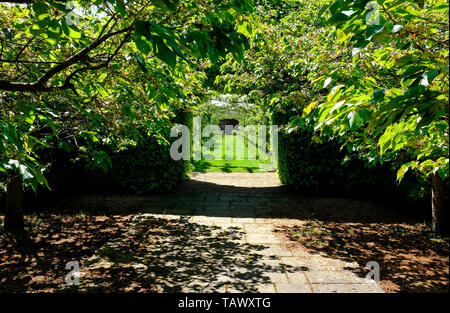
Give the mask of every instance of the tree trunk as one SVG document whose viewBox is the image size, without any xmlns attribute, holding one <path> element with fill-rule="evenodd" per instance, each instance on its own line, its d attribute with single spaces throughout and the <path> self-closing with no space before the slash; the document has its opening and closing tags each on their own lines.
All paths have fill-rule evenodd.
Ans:
<svg viewBox="0 0 450 313">
<path fill-rule="evenodd" d="M 442 178 L 438 174 L 434 174 L 432 178 L 432 227 L 433 231 L 439 234 L 446 235 L 449 233 L 448 208 L 448 191 Z"/>
<path fill-rule="evenodd" d="M 14 174 L 7 185 L 6 204 L 4 227 L 6 231 L 15 234 L 24 232 L 23 204 L 23 185 L 21 180 L 18 174 Z"/>
</svg>

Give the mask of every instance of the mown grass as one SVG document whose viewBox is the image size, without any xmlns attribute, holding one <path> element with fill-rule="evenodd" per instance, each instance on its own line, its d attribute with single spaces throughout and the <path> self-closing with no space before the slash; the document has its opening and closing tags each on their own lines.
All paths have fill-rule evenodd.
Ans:
<svg viewBox="0 0 450 313">
<path fill-rule="evenodd" d="M 263 160 L 259 156 L 254 142 L 249 142 L 247 137 L 228 135 L 222 135 L 222 152 L 220 149 L 216 150 L 212 147 L 209 154 L 203 155 L 202 160 L 192 161 L 193 169 L 194 171 L 207 172 L 264 172 L 271 168 L 269 160 Z M 256 149 L 256 159 L 249 159 L 249 153 L 252 149 Z M 239 144 L 242 140 L 244 148 L 242 150 L 238 150 Z"/>
</svg>

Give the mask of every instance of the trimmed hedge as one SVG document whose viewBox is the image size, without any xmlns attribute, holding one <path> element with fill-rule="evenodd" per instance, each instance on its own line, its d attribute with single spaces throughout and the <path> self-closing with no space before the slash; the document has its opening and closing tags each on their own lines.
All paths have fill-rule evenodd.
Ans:
<svg viewBox="0 0 450 313">
<path fill-rule="evenodd" d="M 170 138 L 170 128 L 164 136 L 167 141 L 158 140 L 158 138 L 153 136 L 143 136 L 143 140 L 136 145 L 131 147 L 112 156 L 112 169 L 111 173 L 114 182 L 118 183 L 128 190 L 138 194 L 145 194 L 157 192 L 165 192 L 173 190 L 180 182 L 187 178 L 186 174 L 189 169 L 189 161 L 175 161 L 171 159 L 170 152 L 170 144 L 178 138 Z M 172 122 L 187 125 L 192 131 L 192 115 L 189 111 L 179 110 Z"/>
<path fill-rule="evenodd" d="M 396 171 L 392 164 L 387 163 L 369 168 L 355 155 L 341 148 L 341 144 L 337 140 L 324 137 L 320 137 L 320 142 L 313 140 L 313 129 L 306 127 L 288 132 L 284 126 L 288 125 L 289 117 L 296 114 L 292 112 L 274 112 L 271 117 L 273 124 L 280 125 L 278 153 L 278 172 L 281 182 L 297 193 L 328 196 L 370 197 L 382 200 L 397 200 L 408 206 L 429 206 L 428 200 L 430 187 L 427 182 L 421 181 L 415 176 L 406 176 L 400 185 L 396 181 Z M 418 193 L 419 189 L 426 195 L 421 199 L 412 199 L 411 191 Z"/>
<path fill-rule="evenodd" d="M 173 161 L 170 156 L 170 144 L 177 138 L 170 138 L 170 127 L 167 127 L 162 135 L 148 134 L 146 129 L 140 130 L 141 138 L 136 145 L 129 145 L 119 151 L 115 151 L 109 146 L 100 146 L 96 148 L 100 151 L 106 151 L 111 161 L 111 168 L 106 172 L 99 168 L 93 168 L 87 160 L 71 161 L 76 158 L 76 152 L 68 152 L 62 149 L 48 149 L 44 152 L 46 159 L 51 160 L 51 165 L 46 176 L 53 191 L 48 191 L 40 186 L 37 197 L 47 197 L 60 194 L 106 193 L 129 194 L 137 194 L 141 195 L 167 192 L 173 190 L 182 181 L 187 178 L 186 174 L 189 169 L 189 161 Z M 192 127 L 192 113 L 180 110 L 172 122 L 179 123 Z"/>
<path fill-rule="evenodd" d="M 163 192 L 173 190 L 175 186 L 185 178 L 185 161 L 173 161 L 170 156 L 170 144 L 160 142 L 154 137 L 150 136 L 139 142 L 136 146 L 132 146 L 118 153 L 112 155 L 112 166 L 111 175 L 114 182 L 119 184 L 127 190 L 137 194 L 146 194 L 156 192 Z"/>
</svg>

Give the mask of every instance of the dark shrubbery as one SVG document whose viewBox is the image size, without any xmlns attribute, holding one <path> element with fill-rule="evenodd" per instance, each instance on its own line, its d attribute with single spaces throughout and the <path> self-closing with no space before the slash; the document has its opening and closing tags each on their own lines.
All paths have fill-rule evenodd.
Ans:
<svg viewBox="0 0 450 313">
<path fill-rule="evenodd" d="M 110 169 L 106 171 L 99 165 L 93 167 L 93 162 L 87 158 L 77 158 L 77 151 L 69 151 L 62 149 L 50 149 L 42 152 L 42 158 L 48 160 L 50 164 L 46 177 L 52 190 L 47 190 L 41 187 L 37 194 L 39 198 L 46 198 L 58 195 L 71 194 L 102 193 L 135 194 L 143 195 L 166 192 L 174 189 L 176 185 L 186 178 L 186 174 L 189 168 L 189 162 L 181 160 L 176 162 L 170 158 L 170 146 L 174 139 L 170 138 L 170 128 L 168 127 L 156 133 L 148 133 L 147 129 L 135 130 L 140 133 L 139 140 L 134 144 L 127 145 L 119 150 L 107 145 L 98 145 L 95 150 L 106 153 Z M 184 124 L 192 128 L 192 121 L 191 114 L 180 110 L 173 122 Z"/>
<path fill-rule="evenodd" d="M 185 166 L 184 161 L 175 161 L 171 159 L 169 151 L 170 147 L 170 143 L 158 141 L 155 137 L 149 136 L 141 141 L 135 146 L 130 147 L 112 156 L 112 165 L 111 176 L 114 183 L 119 184 L 127 190 L 137 194 L 146 194 L 154 192 L 162 192 L 172 190 L 180 182 L 185 178 Z"/>
<path fill-rule="evenodd" d="M 158 192 L 164 192 L 172 190 L 183 180 L 187 178 L 186 173 L 189 167 L 189 162 L 181 160 L 177 161 L 172 160 L 170 154 L 170 146 L 174 139 L 170 138 L 170 129 L 166 129 L 162 137 L 154 136 L 143 134 L 142 139 L 138 142 L 136 146 L 131 146 L 117 153 L 113 153 L 111 156 L 112 163 L 111 180 L 114 184 L 122 186 L 126 191 L 138 194 L 146 194 Z M 192 129 L 192 113 L 180 109 L 173 122 L 183 124 Z"/>
<path fill-rule="evenodd" d="M 106 173 L 103 169 L 92 167 L 90 162 L 84 159 L 73 162 L 74 155 L 63 150 L 51 151 L 53 161 L 46 176 L 47 176 L 52 192 L 41 188 L 38 192 L 38 196 L 43 196 L 65 194 L 102 193 L 150 194 L 170 191 L 185 178 L 186 166 L 184 161 L 175 161 L 171 159 L 169 151 L 171 142 L 166 142 L 155 136 L 146 135 L 135 145 L 129 145 L 119 151 L 112 151 L 107 147 L 101 147 L 108 154 L 111 161 L 111 167 Z"/>
<path fill-rule="evenodd" d="M 405 177 L 400 185 L 395 181 L 396 169 L 387 162 L 381 165 L 369 167 L 353 153 L 349 153 L 346 149 L 341 149 L 342 144 L 335 139 L 328 138 L 321 136 L 319 140 L 315 140 L 312 128 L 307 127 L 288 130 L 285 126 L 288 124 L 288 117 L 294 115 L 290 111 L 287 115 L 276 111 L 272 116 L 272 123 L 280 125 L 278 154 L 278 171 L 281 182 L 297 193 L 328 196 L 369 197 L 379 200 L 397 201 L 408 207 L 423 205 L 423 200 L 429 197 L 429 186 L 424 182 L 418 181 L 417 177 Z M 422 193 L 422 199 L 416 195 Z M 410 195 L 415 192 L 414 198 Z"/>
</svg>

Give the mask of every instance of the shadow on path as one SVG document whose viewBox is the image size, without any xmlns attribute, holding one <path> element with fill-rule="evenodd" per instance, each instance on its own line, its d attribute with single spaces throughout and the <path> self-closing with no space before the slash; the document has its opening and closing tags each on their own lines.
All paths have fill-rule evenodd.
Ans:
<svg viewBox="0 0 450 313">
<path fill-rule="evenodd" d="M 379 263 L 380 269 L 381 285 L 385 291 L 392 292 L 448 292 L 449 288 L 448 274 L 449 270 L 449 245 L 448 240 L 439 239 L 428 229 L 422 224 L 411 225 L 405 224 L 369 223 L 345 223 L 310 221 L 302 225 L 278 227 L 277 231 L 284 233 L 289 239 L 301 245 L 314 255 L 321 252 L 333 258 L 348 261 L 357 260 L 361 268 L 364 268 L 368 260 L 375 260 Z"/>
<path fill-rule="evenodd" d="M 73 214 L 77 213 L 91 215 L 124 215 L 142 213 L 189 215 L 203 215 L 217 217 L 281 218 L 342 222 L 381 222 L 385 223 L 404 222 L 409 218 L 404 216 L 404 212 L 386 205 L 368 201 L 343 198 L 309 197 L 290 194 L 284 186 L 272 184 L 265 186 L 259 186 L 250 179 L 242 181 L 249 186 L 230 185 L 227 181 L 218 183 L 194 180 L 187 181 L 177 190 L 170 194 L 149 196 L 130 196 L 97 194 L 69 197 L 53 201 L 42 206 L 48 211 L 56 213 L 61 212 Z M 236 173 L 218 173 L 222 175 L 236 175 Z M 251 177 L 259 173 L 245 174 Z"/>
<path fill-rule="evenodd" d="M 102 247 L 92 258 L 83 265 L 82 286 L 64 289 L 71 290 L 113 292 L 131 291 L 172 292 L 224 292 L 228 291 L 257 292 L 263 286 L 274 292 L 271 280 L 272 275 L 282 275 L 286 272 L 296 272 L 308 269 L 297 266 L 282 265 L 266 253 L 267 246 L 261 245 L 251 245 L 242 243 L 244 233 L 237 227 L 213 227 L 189 222 L 185 219 L 165 219 L 155 218 L 149 215 L 138 215 L 135 219 L 131 228 L 125 234 Z"/>
</svg>

